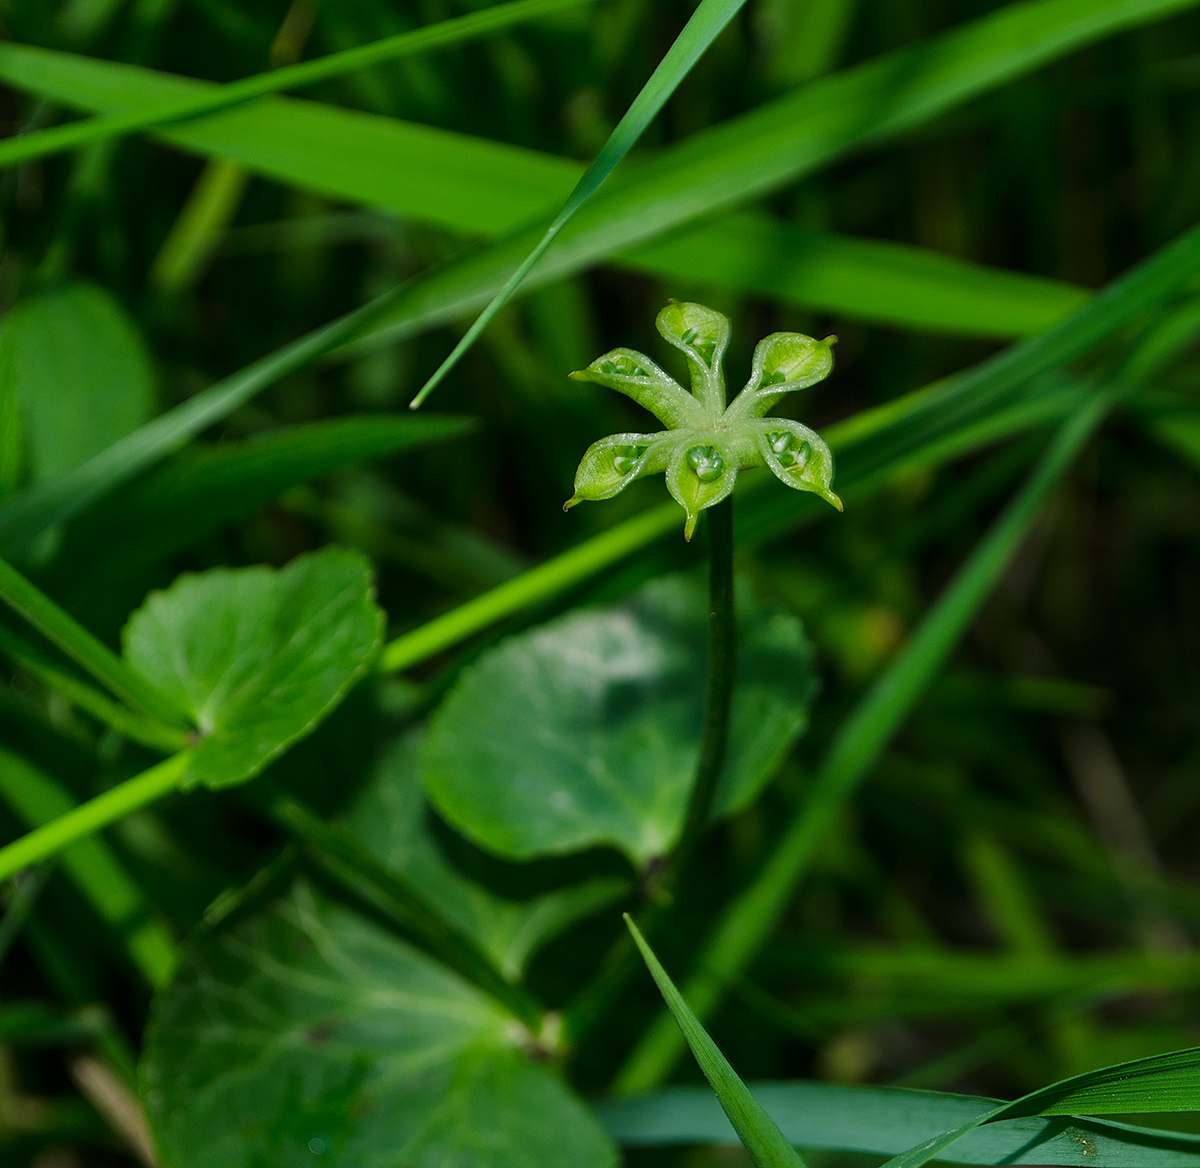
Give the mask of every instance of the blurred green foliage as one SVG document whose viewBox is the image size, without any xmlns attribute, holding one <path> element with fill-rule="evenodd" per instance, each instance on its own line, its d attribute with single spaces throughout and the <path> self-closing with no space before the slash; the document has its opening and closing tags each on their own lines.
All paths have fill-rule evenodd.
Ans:
<svg viewBox="0 0 1200 1168">
<path fill-rule="evenodd" d="M 908 1086 L 1012 1098 L 1066 1075 L 1200 1043 L 1200 720 L 1200 242 L 1200 14 L 1189 0 L 751 0 L 685 78 L 630 154 L 442 385 L 429 417 L 405 407 L 550 220 L 692 14 L 681 1 L 597 0 L 453 45 L 350 71 L 300 90 L 0 169 L 0 552 L 114 652 L 130 612 L 181 574 L 288 562 L 333 543 L 366 555 L 392 640 L 378 668 L 314 729 L 350 682 L 343 677 L 254 756 L 313 732 L 244 788 L 176 794 L 139 809 L 10 884 L 0 943 L 0 1159 L 39 1168 L 130 1165 L 151 1155 L 135 1100 L 135 1066 L 149 1043 L 142 1084 L 166 1165 L 478 1163 L 609 1163 L 616 1150 L 580 1102 L 622 1086 L 699 1082 L 648 978 L 616 976 L 612 961 L 648 873 L 594 831 L 502 857 L 469 783 L 519 783 L 522 739 L 543 733 L 530 806 L 578 794 L 595 760 L 563 713 L 522 722 L 505 703 L 548 709 L 584 626 L 601 630 L 604 714 L 663 787 L 623 807 L 639 830 L 677 817 L 678 726 L 693 723 L 700 667 L 676 646 L 653 661 L 630 613 L 699 561 L 658 478 L 564 515 L 578 459 L 598 437 L 652 425 L 636 404 L 566 375 L 615 345 L 643 350 L 681 377 L 652 323 L 667 298 L 704 301 L 733 320 L 729 370 L 749 370 L 753 341 L 775 331 L 838 336 L 833 374 L 778 411 L 822 431 L 836 457 L 844 516 L 745 474 L 735 497 L 739 583 L 777 634 L 746 634 L 798 668 L 769 766 L 711 835 L 651 941 L 742 1078 Z M 143 111 L 273 67 L 339 52 L 476 10 L 471 0 L 2 0 L 0 121 L 27 136 L 82 115 Z M 6 842 L 151 769 L 181 733 L 101 695 L 67 657 L 7 614 L 0 618 L 0 840 Z M 254 1139 L 218 1130 L 247 1086 L 221 1077 L 263 1053 Z M 730 1153 L 628 1136 L 630 1163 L 709 1165 Z M 904 1150 L 872 1137 L 821 1143 L 820 1168 Z M 455 806 L 415 743 L 431 713 L 436 748 L 460 770 Z M 344 831 L 328 838 L 281 810 L 280 791 Z M 188 627 L 195 655 L 219 641 L 202 604 Z M 523 981 L 503 1008 L 486 995 L 496 973 Z M 442 1004 L 392 1010 L 379 996 L 401 990 Z M 396 1052 L 429 1053 L 424 1079 Z M 622 1138 L 619 1103 L 599 1115 Z"/>
</svg>

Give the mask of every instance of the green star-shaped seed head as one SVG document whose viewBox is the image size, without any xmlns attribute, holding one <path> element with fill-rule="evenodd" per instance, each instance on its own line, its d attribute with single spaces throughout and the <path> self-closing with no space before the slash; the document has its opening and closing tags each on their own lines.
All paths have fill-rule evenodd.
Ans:
<svg viewBox="0 0 1200 1168">
<path fill-rule="evenodd" d="M 796 333 L 775 333 L 761 340 L 755 349 L 750 380 L 727 407 L 722 362 L 731 329 L 727 317 L 700 304 L 672 302 L 659 313 L 656 323 L 661 336 L 686 356 L 692 385 L 690 393 L 645 355 L 630 349 L 614 349 L 570 377 L 599 383 L 624 393 L 652 412 L 668 429 L 654 434 L 622 433 L 599 440 L 586 451 L 575 476 L 575 492 L 564 508 L 585 500 L 610 499 L 638 477 L 665 471 L 668 490 L 686 511 L 685 538 L 691 538 L 700 512 L 730 495 L 740 469 L 766 465 L 788 486 L 820 495 L 840 511 L 843 504 L 831 488 L 834 461 L 826 444 L 814 431 L 792 420 L 764 416 L 785 394 L 820 382 L 832 369 L 833 336 L 820 340 Z"/>
</svg>

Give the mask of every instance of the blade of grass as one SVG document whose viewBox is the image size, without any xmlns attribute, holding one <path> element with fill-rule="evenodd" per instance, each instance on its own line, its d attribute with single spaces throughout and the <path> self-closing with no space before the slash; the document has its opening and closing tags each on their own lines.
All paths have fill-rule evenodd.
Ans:
<svg viewBox="0 0 1200 1168">
<path fill-rule="evenodd" d="M 0 560 L 0 598 L 110 690 L 136 709 L 170 725 L 180 725 L 184 716 L 167 698 L 5 561 Z"/>
<path fill-rule="evenodd" d="M 1004 1119 L 1037 1115 L 1112 1114 L 1191 1111 L 1200 1109 L 1200 1048 L 1189 1049 L 1114 1065 L 1078 1075 L 1043 1088 L 920 1143 L 886 1162 L 885 1168 L 918 1168 L 977 1127 Z"/>
<path fill-rule="evenodd" d="M 578 182 L 563 206 L 540 238 L 442 363 L 410 403 L 410 408 L 418 408 L 475 341 L 487 325 L 516 291 L 527 275 L 572 218 L 591 198 L 636 142 L 710 45 L 740 10 L 746 0 L 701 0 L 695 11 Z"/>
<path fill-rule="evenodd" d="M 173 791 L 186 774 L 190 760 L 189 752 L 181 752 L 39 827 L 0 849 L 0 880 L 6 879 L 21 870 L 56 854 L 65 848 Z"/>
<path fill-rule="evenodd" d="M 17 665 L 32 674 L 68 700 L 120 734 L 145 746 L 172 753 L 188 746 L 187 734 L 182 730 L 138 717 L 77 678 L 67 674 L 34 647 L 6 628 L 0 625 L 0 650 Z"/>
<path fill-rule="evenodd" d="M 262 96 L 323 81 L 387 61 L 454 44 L 585 4 L 594 0 L 515 0 L 321 58 L 261 73 L 204 92 L 143 109 L 71 123 L 10 138 L 0 144 L 0 168 L 142 130 L 218 111 Z M 8 46 L 0 46 L 1 59 Z M 44 55 L 46 63 L 54 58 Z"/>
<path fill-rule="evenodd" d="M 700 1067 L 741 1141 L 759 1168 L 804 1168 L 804 1162 L 788 1142 L 762 1106 L 750 1092 L 690 1009 L 629 915 L 624 913 L 624 920 L 651 974 Z"/>
<path fill-rule="evenodd" d="M 793 1146 L 811 1149 L 889 1155 L 994 1111 L 1003 1101 L 988 1098 L 894 1087 L 851 1086 L 806 1081 L 750 1084 L 750 1089 Z M 938 1154 L 941 1160 L 972 1164 L 1098 1165 L 1107 1168 L 1194 1168 L 1200 1161 L 1200 1136 L 1103 1120 L 1076 1120 L 1069 1124 L 1053 1118 L 1028 1117 L 1003 1120 L 976 1129 Z M 700 1086 L 671 1087 L 647 1095 L 604 1100 L 595 1109 L 611 1136 L 624 1147 L 652 1147 L 691 1144 L 728 1145 L 737 1141 L 711 1092 Z"/>
<path fill-rule="evenodd" d="M 835 738 L 809 790 L 805 802 L 775 848 L 761 874 L 727 909 L 700 957 L 698 969 L 685 994 L 701 1019 L 712 1014 L 730 981 L 741 975 L 771 934 L 783 910 L 847 799 L 873 766 L 956 644 L 1014 555 L 1045 498 L 1111 406 L 1113 395 L 1101 394 L 1088 403 L 1064 424 L 1031 476 L 935 604 L 900 654 L 874 685 Z M 633 1052 L 616 1078 L 615 1090 L 622 1095 L 650 1089 L 662 1081 L 681 1052 L 679 1037 L 669 1018 L 661 1015 Z"/>
<path fill-rule="evenodd" d="M 942 35 L 813 83 L 800 91 L 697 134 L 641 166 L 600 193 L 566 226 L 529 277 L 541 284 L 581 270 L 693 220 L 767 192 L 820 168 L 845 152 L 911 128 L 1078 45 L 1152 15 L 1146 4 L 1097 4 L 1092 0 L 1044 0 L 1012 5 Z M 523 233 L 437 270 L 411 285 L 397 301 L 392 317 L 372 327 L 388 336 L 406 336 L 416 320 L 429 320 L 443 303 L 456 303 L 458 313 L 488 301 L 541 236 L 537 231 Z"/>
<path fill-rule="evenodd" d="M 163 925 L 158 922 L 138 886 L 103 839 L 78 839 L 63 851 L 62 862 L 65 871 L 99 916 L 121 937 L 133 961 L 153 988 L 161 988 L 170 978 L 176 959 L 176 946 Z M 34 828 L 49 824 L 78 809 L 72 798 L 51 778 L 14 753 L 0 747 L 0 795 L 24 822 Z"/>
</svg>

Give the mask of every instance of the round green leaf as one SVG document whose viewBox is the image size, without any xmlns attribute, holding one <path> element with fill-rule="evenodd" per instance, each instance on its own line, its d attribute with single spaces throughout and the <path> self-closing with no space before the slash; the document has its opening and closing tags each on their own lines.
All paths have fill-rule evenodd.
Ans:
<svg viewBox="0 0 1200 1168">
<path fill-rule="evenodd" d="M 312 729 L 332 710 L 367 667 L 382 637 L 383 616 L 375 602 L 369 565 L 359 554 L 343 549 L 329 548 L 297 558 L 280 571 L 265 567 L 222 569 L 182 576 L 165 591 L 153 593 L 132 616 L 123 633 L 124 652 L 129 664 L 191 714 L 200 733 L 186 783 L 221 787 L 245 781 Z"/>
<path fill-rule="evenodd" d="M 143 1092 L 164 1168 L 307 1168 L 322 1164 L 383 1168 L 612 1168 L 616 1152 L 592 1115 L 551 1070 L 522 1051 L 520 1028 L 481 994 L 442 967 L 360 916 L 328 903 L 301 880 L 287 898 L 224 933 L 188 945 L 175 981 L 155 1002 L 142 1067 Z"/>
<path fill-rule="evenodd" d="M 706 669 L 706 595 L 699 585 L 681 577 L 655 581 L 627 602 L 607 608 L 579 611 L 500 644 L 467 669 L 432 721 L 422 760 L 426 788 L 439 811 L 470 838 L 494 852 L 516 858 L 566 852 L 605 842 L 620 848 L 638 865 L 667 852 L 681 828 L 698 754 Z M 796 617 L 740 599 L 738 670 L 728 759 L 717 806 L 723 814 L 747 804 L 764 784 L 805 727 L 814 685 L 811 648 Z"/>
</svg>

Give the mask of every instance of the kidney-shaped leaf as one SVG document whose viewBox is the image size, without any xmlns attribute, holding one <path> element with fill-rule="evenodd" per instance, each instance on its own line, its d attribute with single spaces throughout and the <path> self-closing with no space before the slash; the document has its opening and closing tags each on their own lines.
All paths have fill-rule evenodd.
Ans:
<svg viewBox="0 0 1200 1168">
<path fill-rule="evenodd" d="M 356 838 L 388 866 L 406 877 L 460 929 L 479 943 L 508 978 L 519 979 L 528 960 L 544 942 L 573 923 L 607 905 L 629 890 L 629 882 L 619 877 L 598 877 L 519 902 L 500 897 L 467 878 L 446 860 L 427 824 L 427 805 L 416 768 L 422 734 L 417 730 L 393 742 L 345 822 Z"/>
<path fill-rule="evenodd" d="M 616 1151 L 591 1114 L 552 1071 L 523 1052 L 515 1024 L 465 982 L 367 920 L 327 903 L 300 881 L 285 900 L 228 931 L 188 945 L 177 978 L 155 1003 L 142 1066 L 142 1088 L 165 1168 L 310 1168 L 315 1164 L 378 1168 L 612 1168 Z"/>
<path fill-rule="evenodd" d="M 123 633 L 125 657 L 136 670 L 190 712 L 200 733 L 186 783 L 221 787 L 247 780 L 314 727 L 328 714 L 365 670 L 380 641 L 384 619 L 374 599 L 370 567 L 358 553 L 330 548 L 297 558 L 280 571 L 264 567 L 221 569 L 182 576 L 165 591 L 153 593 L 131 618 Z"/>
<path fill-rule="evenodd" d="M 565 852 L 597 844 L 612 843 L 639 865 L 667 851 L 680 831 L 698 756 L 705 680 L 707 603 L 702 588 L 684 577 L 654 581 L 627 602 L 607 608 L 579 611 L 500 644 L 467 669 L 431 723 L 422 761 L 426 788 L 438 810 L 470 838 L 494 852 L 516 858 Z M 718 796 L 718 813 L 736 810 L 751 800 L 804 729 L 814 686 L 811 648 L 796 618 L 741 599 L 737 677 L 728 760 Z"/>
</svg>

